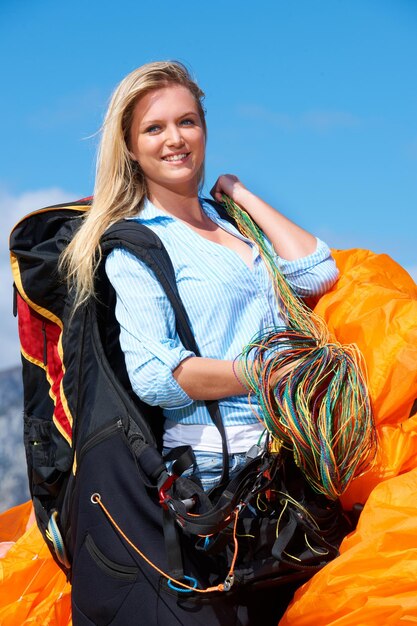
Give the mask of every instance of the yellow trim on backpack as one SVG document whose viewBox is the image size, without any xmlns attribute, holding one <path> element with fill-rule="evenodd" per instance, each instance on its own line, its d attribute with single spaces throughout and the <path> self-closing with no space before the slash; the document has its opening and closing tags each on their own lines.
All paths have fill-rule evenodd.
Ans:
<svg viewBox="0 0 417 626">
<path fill-rule="evenodd" d="M 49 393 L 55 407 L 57 403 L 57 398 L 52 389 L 53 381 L 48 372 L 47 367 L 44 363 L 33 357 L 26 352 L 21 345 L 21 352 L 23 356 L 26 360 L 43 369 L 48 382 L 50 386 Z M 62 427 L 60 423 L 57 420 L 54 413 L 53 418 L 53 422 L 61 435 L 72 448 L 72 440 Z M 71 414 L 68 408 L 68 406 L 64 393 L 61 397 L 61 401 L 63 405 L 64 410 L 72 429 L 73 419 Z M 62 381 L 61 379 L 60 388 L 63 394 Z M 65 405 L 62 401 L 63 397 L 65 400 Z"/>
</svg>

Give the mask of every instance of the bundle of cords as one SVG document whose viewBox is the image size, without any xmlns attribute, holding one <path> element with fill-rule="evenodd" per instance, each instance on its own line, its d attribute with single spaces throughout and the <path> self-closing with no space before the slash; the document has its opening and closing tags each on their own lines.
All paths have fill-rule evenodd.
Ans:
<svg viewBox="0 0 417 626">
<path fill-rule="evenodd" d="M 280 312 L 286 326 L 269 329 L 254 338 L 245 348 L 239 358 L 240 374 L 250 393 L 256 395 L 260 409 L 259 416 L 276 444 L 292 449 L 295 461 L 315 491 L 334 501 L 346 490 L 351 481 L 369 468 L 376 453 L 376 436 L 362 355 L 355 344 L 342 345 L 333 338 L 324 320 L 307 307 L 295 294 L 276 264 L 273 255 L 260 230 L 245 211 L 224 194 L 223 199 L 226 210 L 236 223 L 241 233 L 256 244 L 270 274 Z"/>
</svg>

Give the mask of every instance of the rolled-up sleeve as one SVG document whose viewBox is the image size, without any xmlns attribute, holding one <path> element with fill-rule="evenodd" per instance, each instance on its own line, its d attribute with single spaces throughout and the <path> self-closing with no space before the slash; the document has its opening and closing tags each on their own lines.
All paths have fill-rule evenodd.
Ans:
<svg viewBox="0 0 417 626">
<path fill-rule="evenodd" d="M 105 267 L 106 273 L 116 293 L 116 317 L 120 325 L 120 344 L 125 356 L 127 370 L 132 388 L 141 400 L 151 405 L 157 405 L 167 409 L 176 409 L 190 405 L 193 401 L 180 386 L 172 375 L 173 370 L 185 359 L 196 354 L 185 349 L 179 339 L 175 326 L 175 314 L 160 284 L 151 270 L 131 253 L 122 247 L 113 250 L 107 258 Z"/>
<path fill-rule="evenodd" d="M 317 238 L 317 246 L 315 251 L 304 257 L 289 261 L 277 256 L 275 258 L 277 265 L 288 281 L 296 293 L 302 297 L 319 296 L 328 291 L 338 279 L 339 272 L 330 250 L 326 243 Z"/>
</svg>

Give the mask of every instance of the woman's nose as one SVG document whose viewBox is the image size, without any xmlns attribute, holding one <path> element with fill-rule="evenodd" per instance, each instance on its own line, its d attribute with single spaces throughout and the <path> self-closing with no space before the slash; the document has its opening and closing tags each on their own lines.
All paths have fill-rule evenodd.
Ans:
<svg viewBox="0 0 417 626">
<path fill-rule="evenodd" d="M 167 128 L 167 142 L 171 145 L 182 145 L 184 142 L 184 140 L 181 133 L 181 129 L 176 126 L 177 125 L 172 125 Z"/>
</svg>

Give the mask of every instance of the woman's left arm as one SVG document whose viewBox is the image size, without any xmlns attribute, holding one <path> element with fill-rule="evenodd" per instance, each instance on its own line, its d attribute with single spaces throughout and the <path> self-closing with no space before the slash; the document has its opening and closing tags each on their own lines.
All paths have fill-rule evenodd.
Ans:
<svg viewBox="0 0 417 626">
<path fill-rule="evenodd" d="M 271 206 L 247 189 L 236 176 L 227 174 L 219 177 L 211 192 L 212 196 L 221 203 L 223 193 L 229 196 L 232 200 L 246 211 L 261 229 L 272 244 L 277 254 L 283 259 L 290 261 L 310 255 L 317 249 L 317 238 L 297 225 Z"/>
</svg>

